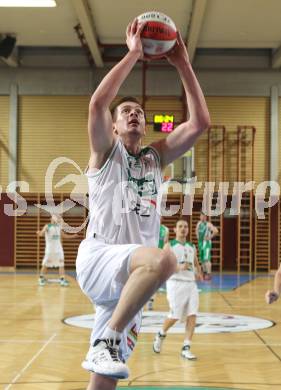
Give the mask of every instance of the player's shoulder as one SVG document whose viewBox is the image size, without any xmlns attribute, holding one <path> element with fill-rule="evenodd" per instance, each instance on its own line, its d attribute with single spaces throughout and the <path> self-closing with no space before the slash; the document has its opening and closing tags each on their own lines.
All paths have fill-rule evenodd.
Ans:
<svg viewBox="0 0 281 390">
<path fill-rule="evenodd" d="M 189 241 L 187 241 L 186 244 L 186 246 L 190 247 L 194 249 L 196 249 L 196 248 L 195 244 Z"/>
<path fill-rule="evenodd" d="M 169 245 L 172 247 L 176 246 L 178 243 L 179 242 L 175 239 L 171 239 L 173 240 L 169 240 Z"/>
</svg>

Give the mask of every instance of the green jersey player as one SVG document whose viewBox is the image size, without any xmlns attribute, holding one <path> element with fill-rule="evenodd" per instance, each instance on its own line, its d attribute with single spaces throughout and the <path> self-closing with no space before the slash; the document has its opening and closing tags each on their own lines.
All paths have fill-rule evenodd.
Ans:
<svg viewBox="0 0 281 390">
<path fill-rule="evenodd" d="M 204 280 L 211 280 L 211 257 L 212 239 L 217 233 L 218 235 L 218 230 L 211 222 L 207 221 L 207 217 L 202 211 L 200 215 L 200 220 L 197 224 L 196 229 L 196 235 L 198 240 L 198 244 L 199 258 L 204 274 Z"/>
</svg>

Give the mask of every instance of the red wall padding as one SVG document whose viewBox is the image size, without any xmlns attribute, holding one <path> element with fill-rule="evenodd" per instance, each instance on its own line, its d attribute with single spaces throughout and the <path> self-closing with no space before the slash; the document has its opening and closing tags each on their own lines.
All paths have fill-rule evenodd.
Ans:
<svg viewBox="0 0 281 390">
<path fill-rule="evenodd" d="M 13 204 L 14 202 L 8 198 L 7 194 L 2 193 L 0 201 L 0 267 L 14 267 L 14 237 L 15 221 L 14 217 L 5 215 L 4 212 L 4 204 Z"/>
</svg>

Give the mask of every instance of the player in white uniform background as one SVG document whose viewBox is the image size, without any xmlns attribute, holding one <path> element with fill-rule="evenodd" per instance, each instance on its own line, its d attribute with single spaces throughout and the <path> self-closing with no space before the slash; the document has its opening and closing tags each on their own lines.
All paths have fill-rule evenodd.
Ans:
<svg viewBox="0 0 281 390">
<path fill-rule="evenodd" d="M 274 278 L 274 285 L 272 290 L 268 290 L 265 296 L 266 301 L 269 305 L 270 304 L 278 300 L 280 296 L 281 292 L 281 264 L 276 272 Z"/>
<path fill-rule="evenodd" d="M 159 233 L 158 248 L 163 249 L 165 244 L 169 241 L 169 231 L 168 227 L 167 227 L 161 223 Z M 151 311 L 153 308 L 154 296 L 150 298 L 147 304 L 147 309 Z M 165 285 L 164 285 L 158 290 L 161 291 L 165 291 Z"/>
<path fill-rule="evenodd" d="M 176 255 L 177 261 L 177 271 L 166 281 L 167 289 L 167 298 L 170 308 L 170 312 L 163 325 L 162 329 L 155 337 L 153 345 L 153 352 L 160 353 L 163 342 L 169 329 L 178 321 L 185 322 L 185 335 L 181 353 L 182 357 L 191 360 L 197 359 L 190 351 L 191 342 L 196 324 L 196 317 L 198 313 L 199 303 L 199 295 L 196 283 L 196 275 L 199 280 L 203 280 L 200 266 L 198 260 L 195 245 L 187 241 L 188 229 L 188 223 L 184 220 L 178 220 L 175 228 L 176 238 L 165 245 L 165 249 L 170 249 Z"/>
<path fill-rule="evenodd" d="M 87 390 L 116 389 L 118 378 L 128 378 L 129 372 L 126 362 L 134 347 L 141 322 L 141 309 L 158 288 L 173 274 L 176 268 L 176 259 L 171 251 L 157 248 L 160 223 L 160 216 L 156 209 L 158 192 L 162 181 L 161 169 L 180 156 L 193 145 L 195 141 L 210 124 L 208 109 L 202 92 L 190 64 L 186 48 L 179 33 L 175 48 L 167 57 L 170 62 L 177 69 L 183 84 L 189 109 L 189 119 L 181 124 L 166 138 L 158 141 L 146 148 L 141 149 L 141 141 L 145 134 L 145 113 L 137 100 L 130 97 L 124 98 L 111 113 L 109 108 L 118 93 L 121 86 L 138 60 L 144 57 L 140 35 L 145 24 L 138 24 L 136 19 L 126 28 L 127 44 L 129 51 L 124 57 L 104 78 L 92 96 L 89 107 L 89 117 L 88 128 L 91 152 L 88 171 L 90 219 L 86 238 L 80 245 L 76 262 L 77 280 L 82 290 L 96 306 L 95 320 L 88 353 L 82 365 L 86 369 L 92 372 Z"/>
<path fill-rule="evenodd" d="M 63 221 L 58 215 L 51 215 L 51 219 L 49 224 L 44 225 L 41 231 L 36 232 L 38 236 L 45 236 L 45 252 L 44 257 L 42 261 L 42 265 L 38 282 L 40 286 L 44 286 L 47 282 L 46 275 L 48 268 L 59 268 L 60 285 L 64 287 L 68 287 L 69 283 L 65 278 L 64 258 L 64 254 L 63 247 L 61 242 L 61 238 L 70 239 L 78 237 L 77 234 L 70 235 L 66 234 L 62 231 L 62 227 Z"/>
</svg>

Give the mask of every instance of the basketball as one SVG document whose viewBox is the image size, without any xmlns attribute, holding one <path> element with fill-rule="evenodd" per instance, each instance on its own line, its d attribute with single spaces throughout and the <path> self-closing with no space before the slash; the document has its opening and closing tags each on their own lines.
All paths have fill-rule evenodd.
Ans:
<svg viewBox="0 0 281 390">
<path fill-rule="evenodd" d="M 175 24 L 170 17 L 160 12 L 152 11 L 141 14 L 137 18 L 139 22 L 146 22 L 143 30 L 141 34 L 141 38 L 143 46 L 143 50 L 146 55 L 153 56 L 159 56 L 163 55 L 173 48 L 176 42 L 177 34 L 177 30 Z"/>
</svg>

